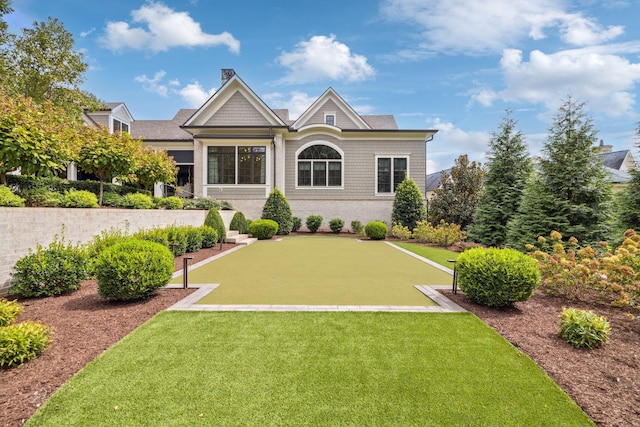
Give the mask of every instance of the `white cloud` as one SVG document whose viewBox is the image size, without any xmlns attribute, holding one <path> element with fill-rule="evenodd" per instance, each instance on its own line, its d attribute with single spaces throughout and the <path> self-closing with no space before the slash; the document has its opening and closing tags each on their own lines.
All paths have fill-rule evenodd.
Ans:
<svg viewBox="0 0 640 427">
<path fill-rule="evenodd" d="M 460 155 L 467 154 L 470 161 L 485 162 L 485 153 L 488 148 L 488 143 L 491 137 L 490 133 L 483 131 L 466 131 L 456 127 L 452 122 L 443 122 L 440 118 L 436 117 L 428 121 L 430 128 L 439 130 L 433 140 L 427 143 L 427 173 L 433 173 L 442 170 L 448 169 L 454 165 L 455 161 Z"/>
<path fill-rule="evenodd" d="M 91 34 L 92 33 L 96 31 L 95 27 L 92 27 L 92 28 L 86 31 L 84 31 L 80 32 L 80 37 L 84 38 Z"/>
<path fill-rule="evenodd" d="M 335 40 L 336 36 L 332 34 L 328 37 L 324 36 L 314 36 L 309 40 L 298 43 L 292 52 L 284 52 L 276 59 L 279 64 L 289 69 L 285 77 L 279 81 L 286 84 L 296 84 L 326 80 L 343 80 L 349 82 L 355 82 L 372 78 L 375 74 L 374 68 L 368 64 L 366 56 L 352 54 L 348 46 Z"/>
<path fill-rule="evenodd" d="M 168 87 L 164 84 L 161 83 L 161 82 L 166 74 L 165 70 L 161 70 L 156 72 L 152 78 L 150 78 L 145 74 L 135 77 L 133 80 L 142 84 L 144 90 L 150 92 L 155 93 L 163 97 L 168 97 Z"/>
<path fill-rule="evenodd" d="M 587 102 L 590 109 L 597 110 L 611 116 L 619 116 L 633 113 L 635 102 L 634 88 L 640 81 L 640 63 L 633 63 L 623 57 L 601 52 L 610 51 L 640 49 L 640 46 L 627 45 L 602 47 L 567 50 L 547 55 L 539 50 L 531 51 L 528 61 L 523 60 L 522 50 L 506 49 L 501 58 L 500 65 L 507 87 L 499 92 L 487 88 L 481 89 L 474 94 L 473 99 L 484 106 L 490 106 L 497 99 L 507 102 L 529 102 L 543 104 L 550 110 L 555 110 L 561 100 L 569 94 L 582 101 Z"/>
<path fill-rule="evenodd" d="M 181 87 L 180 82 L 176 79 L 172 79 L 165 83 L 164 80 L 166 73 L 163 69 L 154 74 L 154 76 L 150 78 L 145 74 L 135 77 L 134 81 L 141 83 L 145 91 L 155 93 L 165 98 L 172 94 L 178 94 L 185 102 L 190 107 L 195 108 L 199 107 L 215 93 L 216 89 L 212 88 L 207 90 L 200 83 L 196 81 Z"/>
<path fill-rule="evenodd" d="M 182 88 L 176 91 L 190 107 L 196 108 L 201 106 L 215 93 L 216 89 L 214 88 L 208 90 L 204 89 L 196 80 L 196 82 L 188 84 Z"/>
<path fill-rule="evenodd" d="M 297 91 L 291 91 L 288 96 L 281 93 L 277 93 L 265 94 L 262 98 L 272 109 L 288 109 L 290 119 L 294 120 L 307 110 L 316 99 L 303 92 Z"/>
<path fill-rule="evenodd" d="M 537 40 L 547 37 L 548 30 L 556 30 L 563 41 L 576 46 L 586 46 L 611 40 L 624 32 L 621 26 L 602 28 L 595 19 L 584 16 L 580 13 L 570 13 L 564 10 L 571 6 L 568 0 L 529 0 L 525 1 L 497 0 L 482 2 L 475 0 L 385 0 L 381 7 L 381 13 L 389 20 L 413 25 L 422 31 L 423 42 L 413 50 L 416 57 L 424 56 L 421 52 L 461 53 L 475 55 L 499 52 L 505 48 L 512 47 L 524 39 L 529 38 Z M 402 54 L 405 58 L 410 57 L 405 50 Z"/>
<path fill-rule="evenodd" d="M 226 45 L 232 53 L 240 53 L 240 42 L 227 32 L 219 34 L 208 34 L 202 31 L 200 24 L 194 20 L 185 12 L 178 12 L 160 2 L 150 1 L 138 9 L 131 12 L 132 22 L 141 26 L 133 27 L 125 21 L 108 22 L 103 36 L 100 40 L 105 47 L 113 51 L 119 51 L 126 48 L 137 50 L 148 49 L 154 52 L 165 51 L 170 48 L 180 46 L 185 47 Z"/>
</svg>

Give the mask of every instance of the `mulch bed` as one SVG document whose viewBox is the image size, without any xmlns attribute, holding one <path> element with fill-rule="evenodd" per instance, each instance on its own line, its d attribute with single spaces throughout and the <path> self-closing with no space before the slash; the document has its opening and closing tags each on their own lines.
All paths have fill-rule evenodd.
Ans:
<svg viewBox="0 0 640 427">
<path fill-rule="evenodd" d="M 442 292 L 450 298 L 482 319 L 508 340 L 531 357 L 601 426 L 640 426 L 640 319 L 631 320 L 624 311 L 608 307 L 574 304 L 539 293 L 526 302 L 507 309 L 493 309 L 470 303 L 462 293 L 454 295 L 449 291 Z M 53 327 L 53 342 L 39 358 L 16 368 L 0 371 L 0 421 L 2 426 L 20 426 L 65 382 L 89 362 L 158 312 L 172 305 L 194 291 L 190 289 L 161 289 L 149 300 L 132 303 L 116 303 L 103 300 L 98 295 L 96 281 L 87 281 L 74 293 L 58 297 L 33 299 L 20 301 L 25 310 L 18 320 L 36 320 Z M 578 351 L 557 337 L 558 317 L 564 305 L 593 310 L 607 317 L 612 326 L 609 342 L 602 349 Z M 226 244 L 186 255 L 192 257 L 191 265 L 235 246 Z M 182 258 L 175 258 L 175 269 L 182 269 Z"/>
</svg>

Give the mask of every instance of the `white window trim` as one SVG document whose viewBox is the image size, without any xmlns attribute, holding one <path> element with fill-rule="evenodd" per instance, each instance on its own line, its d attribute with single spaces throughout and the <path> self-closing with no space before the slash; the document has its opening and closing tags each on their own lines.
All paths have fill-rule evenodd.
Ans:
<svg viewBox="0 0 640 427">
<path fill-rule="evenodd" d="M 295 155 L 295 184 L 294 188 L 297 190 L 344 190 L 345 161 L 345 155 L 343 150 L 337 145 L 327 141 L 321 140 L 316 140 L 305 144 L 296 150 Z M 315 146 L 316 145 L 325 145 L 337 151 L 341 157 L 341 186 L 331 186 L 327 185 L 323 186 L 298 186 L 298 165 L 299 161 L 298 157 L 300 153 L 311 146 Z"/>
<path fill-rule="evenodd" d="M 337 116 L 335 112 L 327 112 L 325 113 L 324 114 L 324 120 L 323 124 L 325 124 L 331 126 L 337 127 Z M 327 122 L 327 116 L 333 116 L 334 121 L 333 125 L 329 125 Z"/>
<path fill-rule="evenodd" d="M 391 173 L 392 181 L 394 172 L 393 167 L 393 159 L 400 158 L 405 158 L 407 161 L 407 168 L 406 173 L 407 177 L 411 177 L 410 168 L 410 154 L 380 154 L 375 156 L 375 175 L 374 190 L 375 196 L 395 196 L 395 191 L 387 192 L 378 192 L 378 159 L 383 158 L 388 158 L 392 159 L 391 164 L 392 169 Z M 393 189 L 393 180 L 391 183 Z"/>
</svg>

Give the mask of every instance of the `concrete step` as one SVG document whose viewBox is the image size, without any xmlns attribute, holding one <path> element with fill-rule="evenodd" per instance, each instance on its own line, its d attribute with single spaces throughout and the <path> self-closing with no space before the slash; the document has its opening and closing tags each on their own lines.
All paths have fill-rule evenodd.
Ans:
<svg viewBox="0 0 640 427">
<path fill-rule="evenodd" d="M 226 239 L 227 243 L 238 244 L 248 245 L 253 243 L 258 240 L 254 238 L 250 238 L 248 234 L 241 234 L 237 231 L 233 230 L 227 231 L 227 237 Z"/>
</svg>

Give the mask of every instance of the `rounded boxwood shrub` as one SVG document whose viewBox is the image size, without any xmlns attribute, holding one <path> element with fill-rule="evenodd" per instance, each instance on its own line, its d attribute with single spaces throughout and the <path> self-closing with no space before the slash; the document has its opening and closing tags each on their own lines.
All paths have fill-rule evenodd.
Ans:
<svg viewBox="0 0 640 427">
<path fill-rule="evenodd" d="M 329 226 L 332 231 L 332 232 L 337 234 L 341 232 L 344 226 L 344 222 L 342 219 L 338 218 L 334 218 L 329 221 Z"/>
<path fill-rule="evenodd" d="M 322 223 L 323 218 L 319 215 L 311 215 L 307 217 L 306 221 L 306 225 L 308 229 L 311 233 L 316 233 L 320 227 Z"/>
<path fill-rule="evenodd" d="M 122 196 L 116 193 L 110 192 L 104 192 L 103 195 L 102 204 L 103 206 L 120 207 L 122 206 Z"/>
<path fill-rule="evenodd" d="M 226 242 L 226 228 L 223 220 L 218 210 L 218 209 L 213 208 L 209 210 L 209 211 L 205 219 L 204 225 L 209 226 L 213 228 L 217 231 L 219 240 L 221 242 Z"/>
<path fill-rule="evenodd" d="M 177 196 L 170 196 L 165 198 L 161 198 L 158 202 L 158 207 L 165 208 L 171 210 L 182 210 L 184 206 L 183 199 Z"/>
<path fill-rule="evenodd" d="M 10 325 L 0 328 L 0 362 L 0 368 L 11 368 L 22 364 L 38 357 L 46 348 L 50 342 L 49 336 L 51 328 L 36 322 L 28 321 Z"/>
<path fill-rule="evenodd" d="M 241 234 L 245 233 L 247 231 L 246 224 L 246 219 L 243 213 L 239 211 L 234 214 L 230 223 L 229 229 L 237 231 Z"/>
<path fill-rule="evenodd" d="M 610 325 L 605 317 L 599 316 L 591 311 L 583 310 L 572 308 L 563 308 L 561 316 L 559 336 L 570 344 L 576 348 L 587 348 L 591 349 L 599 347 L 603 345 L 607 342 L 610 329 Z"/>
<path fill-rule="evenodd" d="M 210 248 L 214 246 L 218 241 L 218 233 L 214 228 L 204 225 L 201 228 L 203 237 L 202 246 L 204 248 Z"/>
<path fill-rule="evenodd" d="M 367 237 L 373 240 L 385 240 L 388 233 L 388 228 L 386 224 L 380 221 L 374 221 L 368 223 L 365 227 L 365 233 Z"/>
<path fill-rule="evenodd" d="M 151 209 L 153 206 L 153 201 L 152 197 L 145 194 L 139 193 L 130 193 L 123 196 L 121 200 L 121 207 L 133 209 Z"/>
<path fill-rule="evenodd" d="M 503 249 L 493 248 L 473 248 L 462 253 L 457 259 L 457 281 L 460 288 L 468 298 L 479 304 L 494 307 L 504 307 L 519 301 L 525 301 L 532 295 L 540 280 L 540 274 L 536 260 L 514 249 L 507 248 Z"/>
<path fill-rule="evenodd" d="M 84 190 L 77 190 L 71 189 L 66 192 L 63 198 L 62 206 L 66 207 L 81 208 L 98 208 L 98 199 L 94 193 Z"/>
<path fill-rule="evenodd" d="M 25 206 L 25 200 L 21 197 L 13 193 L 10 188 L 4 186 L 0 186 L 0 206 L 7 207 L 21 207 Z"/>
<path fill-rule="evenodd" d="M 277 235 L 287 235 L 292 231 L 293 219 L 290 206 L 285 196 L 276 187 L 270 194 L 263 208 L 261 219 L 270 219 L 275 221 L 278 225 Z"/>
<path fill-rule="evenodd" d="M 186 252 L 192 253 L 196 252 L 202 248 L 202 242 L 204 238 L 203 231 L 200 227 L 188 226 L 184 226 L 184 230 L 187 236 L 187 243 Z"/>
<path fill-rule="evenodd" d="M 137 239 L 129 239 L 106 249 L 100 255 L 96 263 L 96 274 L 99 294 L 105 299 L 123 301 L 143 299 L 149 297 L 159 288 L 167 284 L 171 278 L 174 268 L 174 259 L 170 250 L 161 244 Z"/>
<path fill-rule="evenodd" d="M 55 296 L 77 290 L 82 282 L 88 278 L 88 265 L 86 252 L 58 238 L 47 247 L 38 244 L 35 251 L 30 250 L 28 254 L 16 262 L 12 274 L 11 286 L 9 290 L 9 294 L 25 297 Z"/>
<path fill-rule="evenodd" d="M 170 248 L 175 258 L 182 255 L 186 252 L 189 243 L 189 239 L 187 231 L 184 227 L 181 227 L 174 225 L 164 228 L 167 238 L 167 243 L 166 247 Z"/>
<path fill-rule="evenodd" d="M 293 217 L 292 220 L 292 232 L 296 232 L 299 231 L 302 226 L 302 222 L 301 218 L 297 217 Z"/>
<path fill-rule="evenodd" d="M 0 299 L 0 327 L 3 327 L 13 323 L 13 322 L 23 310 L 23 306 L 19 305 L 17 301 L 9 301 L 5 299 Z"/>
<path fill-rule="evenodd" d="M 278 229 L 278 223 L 272 220 L 264 219 L 252 221 L 249 227 L 249 231 L 251 235 L 259 240 L 270 239 L 277 233 Z"/>
</svg>

